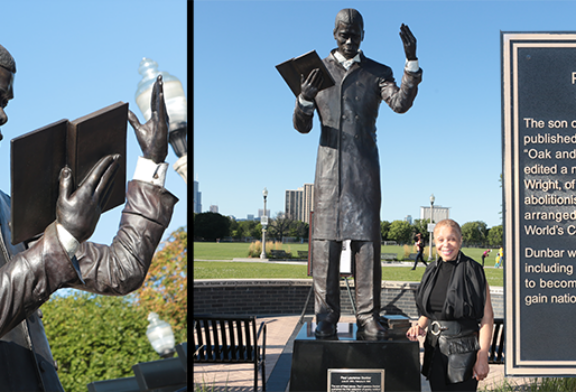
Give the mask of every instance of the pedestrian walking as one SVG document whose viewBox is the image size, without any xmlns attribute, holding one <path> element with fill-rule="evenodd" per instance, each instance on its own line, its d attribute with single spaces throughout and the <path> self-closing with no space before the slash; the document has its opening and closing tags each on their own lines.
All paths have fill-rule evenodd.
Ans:
<svg viewBox="0 0 576 392">
<path fill-rule="evenodd" d="M 426 261 L 423 258 L 424 244 L 422 240 L 422 236 L 421 233 L 417 233 L 416 236 L 416 241 L 415 245 L 417 252 L 417 253 L 413 268 L 410 270 L 415 270 L 418 263 L 420 260 L 426 267 L 427 265 Z"/>
</svg>

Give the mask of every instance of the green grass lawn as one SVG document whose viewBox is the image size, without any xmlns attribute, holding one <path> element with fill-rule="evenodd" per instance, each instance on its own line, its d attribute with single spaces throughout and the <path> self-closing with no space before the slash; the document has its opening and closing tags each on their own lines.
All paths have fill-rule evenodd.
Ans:
<svg viewBox="0 0 576 392">
<path fill-rule="evenodd" d="M 224 243 L 202 242 L 194 242 L 194 251 L 193 249 L 194 260 L 231 260 L 234 258 L 245 258 L 249 257 L 249 252 L 250 243 Z M 280 249 L 290 252 L 294 255 L 297 255 L 297 251 L 308 251 L 308 244 L 281 244 Z M 462 251 L 468 256 L 481 263 L 481 256 L 485 249 L 483 248 L 463 248 Z M 399 257 L 404 258 L 405 248 L 399 245 L 395 246 L 387 245 L 389 246 L 382 246 L 382 253 L 397 253 Z M 497 249 L 493 249 L 489 257 L 484 261 L 487 266 L 494 266 Z M 408 253 L 415 253 L 414 246 L 409 246 Z M 425 259 L 428 259 L 428 248 L 426 248 Z"/>
<path fill-rule="evenodd" d="M 194 279 L 290 279 L 302 279 L 311 278 L 307 276 L 307 267 L 305 263 L 301 265 L 280 264 L 261 262 L 221 262 L 199 261 L 194 261 Z"/>
<path fill-rule="evenodd" d="M 193 250 L 194 260 L 231 260 L 234 258 L 243 258 L 248 257 L 248 251 L 250 244 L 248 243 L 222 243 L 200 242 L 194 242 L 194 248 Z"/>
<path fill-rule="evenodd" d="M 249 243 L 212 243 L 194 242 L 194 279 L 307 279 L 307 266 L 304 261 L 301 265 L 281 264 L 261 262 L 257 259 L 253 262 L 221 262 L 199 261 L 200 260 L 231 260 L 235 258 L 248 258 Z M 420 264 L 414 272 L 405 267 L 383 267 L 382 280 L 415 282 L 419 282 L 424 272 L 424 266 Z M 484 270 L 490 286 L 503 287 L 503 270 L 489 268 Z M 483 249 L 477 248 L 462 248 L 463 253 L 480 262 Z M 308 250 L 308 244 L 284 244 L 282 249 L 297 254 L 297 250 Z M 404 249 L 400 246 L 382 246 L 382 252 L 404 254 Z M 485 266 L 494 266 L 496 250 L 493 250 L 485 262 Z"/>
</svg>

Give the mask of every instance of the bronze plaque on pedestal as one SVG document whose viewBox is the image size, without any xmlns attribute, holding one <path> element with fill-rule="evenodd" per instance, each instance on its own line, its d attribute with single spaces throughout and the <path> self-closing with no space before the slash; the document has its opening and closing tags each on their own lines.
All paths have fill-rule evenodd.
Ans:
<svg viewBox="0 0 576 392">
<path fill-rule="evenodd" d="M 328 369 L 328 392 L 385 392 L 384 383 L 385 369 Z"/>
</svg>

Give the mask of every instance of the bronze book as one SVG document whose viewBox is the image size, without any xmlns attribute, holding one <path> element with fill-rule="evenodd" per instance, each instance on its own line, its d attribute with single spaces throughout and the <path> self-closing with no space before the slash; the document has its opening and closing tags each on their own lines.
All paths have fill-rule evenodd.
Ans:
<svg viewBox="0 0 576 392">
<path fill-rule="evenodd" d="M 103 157 L 110 154 L 120 154 L 119 168 L 115 175 L 111 195 L 102 213 L 124 203 L 126 182 L 126 138 L 128 103 L 119 102 L 72 121 L 64 119 L 28 133 L 11 140 L 11 243 L 15 244 L 32 239 L 43 232 L 48 225 L 56 220 L 56 207 L 59 191 L 59 175 L 62 168 L 67 165 L 72 169 L 74 190 L 78 188 L 95 164 Z"/>
<path fill-rule="evenodd" d="M 306 79 L 310 72 L 318 67 L 323 75 L 323 81 L 319 91 L 335 85 L 334 80 L 315 50 L 313 50 L 298 57 L 286 61 L 276 66 L 278 71 L 284 79 L 296 97 L 300 94 L 301 86 L 301 75 L 304 75 L 304 79 Z"/>
</svg>

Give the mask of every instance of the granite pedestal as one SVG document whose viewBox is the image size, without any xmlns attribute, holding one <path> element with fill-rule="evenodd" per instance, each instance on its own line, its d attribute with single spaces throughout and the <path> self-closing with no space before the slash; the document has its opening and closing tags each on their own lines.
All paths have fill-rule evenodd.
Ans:
<svg viewBox="0 0 576 392">
<path fill-rule="evenodd" d="M 312 391 L 330 392 L 343 391 L 354 392 L 359 391 L 384 392 L 402 391 L 417 392 L 421 391 L 420 379 L 419 344 L 407 339 L 404 334 L 390 332 L 388 337 L 378 340 L 358 340 L 356 323 L 338 323 L 337 328 L 337 335 L 327 339 L 317 339 L 314 333 L 316 326 L 314 322 L 307 322 L 302 327 L 294 342 L 289 391 L 314 392 Z"/>
</svg>

